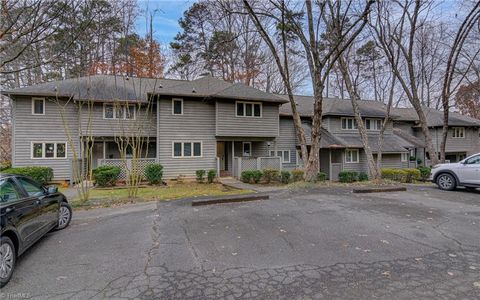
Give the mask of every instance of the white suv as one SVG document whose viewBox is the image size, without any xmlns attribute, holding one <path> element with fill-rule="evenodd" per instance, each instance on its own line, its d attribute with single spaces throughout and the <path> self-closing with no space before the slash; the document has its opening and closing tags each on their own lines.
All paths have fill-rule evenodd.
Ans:
<svg viewBox="0 0 480 300">
<path fill-rule="evenodd" d="M 470 189 L 480 188 L 480 152 L 457 163 L 439 164 L 432 167 L 431 174 L 429 179 L 433 182 L 437 184 L 440 189 L 445 190 L 452 190 L 459 186 L 463 186 Z"/>
</svg>

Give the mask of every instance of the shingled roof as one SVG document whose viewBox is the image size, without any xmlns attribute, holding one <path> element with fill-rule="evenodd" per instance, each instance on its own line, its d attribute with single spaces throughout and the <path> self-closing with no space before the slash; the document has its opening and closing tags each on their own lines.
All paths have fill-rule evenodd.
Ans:
<svg viewBox="0 0 480 300">
<path fill-rule="evenodd" d="M 353 111 L 351 101 L 347 99 L 333 98 L 324 98 L 322 104 L 323 115 L 348 116 L 353 116 Z M 386 105 L 380 102 L 365 100 L 358 101 L 358 102 L 362 116 L 367 117 L 386 117 Z M 305 96 L 295 95 L 294 98 L 298 112 L 303 117 L 311 117 L 313 113 L 313 96 Z M 291 103 L 288 103 L 281 106 L 280 113 L 283 115 L 292 115 Z M 288 100 L 288 96 L 282 94 L 282 97 Z"/>
<path fill-rule="evenodd" d="M 449 112 L 449 126 L 480 126 L 480 120 L 463 115 L 456 112 Z M 423 107 L 423 110 L 427 119 L 428 127 L 443 127 L 443 112 L 432 108 L 427 107 Z M 395 108 L 391 111 L 397 116 L 398 119 L 408 121 L 418 122 L 418 116 L 414 108 Z"/>
<path fill-rule="evenodd" d="M 146 102 L 149 94 L 184 97 L 203 98 L 216 98 L 246 100 L 254 100 L 282 104 L 288 101 L 277 95 L 268 93 L 240 83 L 230 83 L 222 80 L 207 76 L 191 81 L 167 79 L 160 79 L 106 75 L 91 75 L 93 76 L 82 77 L 44 83 L 10 90 L 2 91 L 2 94 L 12 96 L 19 95 L 61 97 L 72 97 L 76 100 L 111 101 L 135 101 Z"/>
</svg>

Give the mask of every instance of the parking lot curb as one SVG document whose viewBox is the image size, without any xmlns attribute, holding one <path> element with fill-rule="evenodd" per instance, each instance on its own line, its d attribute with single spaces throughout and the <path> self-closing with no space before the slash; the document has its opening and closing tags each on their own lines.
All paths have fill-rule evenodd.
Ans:
<svg viewBox="0 0 480 300">
<path fill-rule="evenodd" d="M 250 194 L 234 195 L 228 196 L 206 197 L 200 197 L 193 199 L 191 205 L 194 206 L 210 205 L 214 204 L 233 203 L 244 202 L 269 199 L 269 195 L 265 193 L 252 193 Z"/>
</svg>

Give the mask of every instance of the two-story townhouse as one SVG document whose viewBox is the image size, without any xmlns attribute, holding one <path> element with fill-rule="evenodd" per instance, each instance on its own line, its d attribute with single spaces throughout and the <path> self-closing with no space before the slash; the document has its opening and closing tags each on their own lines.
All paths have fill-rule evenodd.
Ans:
<svg viewBox="0 0 480 300">
<path fill-rule="evenodd" d="M 131 149 L 125 149 L 126 157 L 122 157 L 119 145 L 129 137 L 143 137 L 139 141 L 144 144 L 143 166 L 156 161 L 163 165 L 166 179 L 182 175 L 193 178 L 197 169 L 217 169 L 223 175 L 239 174 L 242 170 L 253 168 L 281 167 L 280 158 L 268 156 L 279 133 L 279 106 L 287 101 L 280 97 L 240 84 L 233 84 L 207 76 L 193 81 L 126 77 L 105 75 L 96 75 L 87 77 L 51 82 L 2 92 L 13 100 L 13 116 L 12 163 L 14 167 L 35 165 L 53 167 L 55 180 L 70 180 L 72 176 L 72 163 L 88 145 L 92 148 L 92 166 L 117 165 L 127 169 Z"/>
<path fill-rule="evenodd" d="M 320 141 L 320 168 L 322 172 L 326 173 L 327 177 L 334 180 L 338 179 L 338 173 L 343 170 L 348 170 L 360 172 L 368 172 L 366 157 L 361 138 L 358 133 L 357 125 L 350 100 L 335 98 L 324 98 L 323 102 L 322 133 Z M 414 143 L 394 133 L 392 120 L 389 120 L 384 132 L 384 140 L 382 150 L 382 163 L 383 167 L 400 168 L 412 167 L 409 157 L 410 150 L 416 147 Z M 369 143 L 375 158 L 379 148 L 378 144 L 380 131 L 386 113 L 386 106 L 382 103 L 371 101 L 358 101 L 363 121 L 365 125 L 369 139 Z M 290 104 L 283 104 L 280 110 L 281 117 L 280 122 L 280 135 L 277 141 L 279 149 L 284 149 L 289 144 L 291 152 L 295 151 L 296 155 L 292 157 L 293 162 L 288 167 L 296 168 L 301 164 L 298 141 L 295 134 Z M 310 144 L 311 120 L 313 109 L 313 99 L 309 96 L 295 96 L 296 105 L 303 122 L 307 138 L 307 144 Z"/>
<path fill-rule="evenodd" d="M 445 150 L 446 154 L 446 160 L 453 162 L 457 162 L 470 155 L 480 152 L 480 120 L 476 119 L 454 112 L 449 112 L 449 128 Z M 395 131 L 403 136 L 407 133 L 421 141 L 425 140 L 419 124 L 416 112 L 413 108 L 394 108 L 393 113 L 397 115 L 397 119 L 394 123 Z M 443 121 L 443 112 L 432 108 L 423 107 L 427 120 L 430 133 L 435 150 L 439 153 L 442 139 Z M 415 156 L 420 158 L 428 163 L 428 153 L 425 153 L 424 142 L 423 147 L 419 145 Z"/>
<path fill-rule="evenodd" d="M 138 138 L 142 145 L 141 167 L 153 162 L 162 163 L 166 179 L 182 175 L 193 178 L 197 169 L 216 169 L 220 176 L 239 176 L 243 170 L 272 168 L 279 169 L 294 169 L 302 166 L 299 144 L 294 129 L 290 104 L 286 96 L 270 94 L 242 84 L 233 84 L 208 76 L 192 81 L 165 79 L 139 78 L 105 75 L 95 75 L 86 77 L 46 83 L 2 92 L 13 100 L 13 115 L 12 162 L 14 167 L 35 165 L 53 167 L 55 180 L 72 180 L 72 164 L 82 157 L 81 153 L 88 146 L 92 147 L 92 166 L 115 165 L 122 167 L 124 177 L 131 161 L 131 149 L 125 147 L 120 151 L 122 141 L 129 138 Z M 320 156 L 320 168 L 330 179 L 337 180 L 339 171 L 348 170 L 367 172 L 366 157 L 358 131 L 350 100 L 326 98 L 323 103 L 323 121 Z M 385 167 L 403 168 L 416 166 L 410 159 L 410 155 L 425 160 L 425 147 L 415 112 L 411 109 L 392 109 L 384 135 L 382 163 Z M 480 150 L 479 133 L 480 121 L 453 113 L 450 120 L 451 129 L 447 144 L 447 158 L 453 161 Z M 386 105 L 373 101 L 359 101 L 360 110 L 369 138 L 369 144 L 375 156 L 379 149 L 378 139 L 383 120 L 386 115 Z M 301 116 L 307 139 L 307 147 L 309 143 L 314 100 L 309 96 L 295 96 L 297 109 Z M 428 110 L 429 123 L 438 146 L 441 130 L 441 111 Z"/>
</svg>

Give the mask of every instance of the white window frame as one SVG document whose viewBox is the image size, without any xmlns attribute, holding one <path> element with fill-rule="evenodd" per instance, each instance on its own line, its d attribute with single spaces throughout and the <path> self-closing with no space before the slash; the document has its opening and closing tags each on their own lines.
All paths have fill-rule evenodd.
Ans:
<svg viewBox="0 0 480 300">
<path fill-rule="evenodd" d="M 464 138 L 465 138 L 465 127 L 453 127 L 453 133 L 452 137 L 455 138 L 459 138 L 457 139 Z M 461 136 L 458 134 L 461 133 Z"/>
<path fill-rule="evenodd" d="M 341 130 L 354 130 L 358 129 L 358 124 L 356 123 L 356 119 L 351 117 L 342 117 L 341 120 L 341 125 L 340 123 Z M 352 120 L 353 128 L 348 128 L 348 120 L 350 119 Z M 347 128 L 343 128 L 343 120 L 346 120 L 346 124 Z"/>
<path fill-rule="evenodd" d="M 45 98 L 37 97 L 32 97 L 32 115 L 45 115 L 45 111 L 46 107 Z M 43 102 L 43 113 L 35 113 L 35 101 L 37 101 L 40 100 Z"/>
<path fill-rule="evenodd" d="M 235 116 L 241 118 L 262 118 L 263 114 L 263 106 L 261 102 L 242 101 L 236 101 L 235 104 Z M 246 113 L 246 105 L 244 104 L 252 104 L 252 116 L 247 116 Z M 260 116 L 255 116 L 254 113 L 254 105 L 257 104 L 260 106 Z M 243 104 L 243 115 L 238 115 L 238 103 Z"/>
<path fill-rule="evenodd" d="M 401 162 L 408 162 L 410 158 L 410 153 L 406 152 L 402 153 L 401 154 Z"/>
<path fill-rule="evenodd" d="M 359 149 L 346 149 L 345 152 L 345 163 L 349 164 L 352 163 L 352 164 L 355 163 L 359 163 Z M 356 161 L 348 161 L 347 157 L 349 157 L 348 153 L 352 153 L 350 152 L 355 152 L 357 153 L 356 158 L 357 158 Z"/>
<path fill-rule="evenodd" d="M 371 118 L 367 118 L 364 120 L 365 124 L 365 129 L 369 131 L 380 131 L 381 129 L 382 124 L 382 120 L 381 119 Z M 366 125 L 367 120 L 370 121 L 370 129 L 367 128 Z M 379 127 L 377 126 L 378 124 L 379 126 Z M 372 126 L 373 124 L 373 128 Z"/>
<path fill-rule="evenodd" d="M 103 103 L 103 111 L 102 113 L 103 119 L 108 120 L 136 120 L 136 105 L 134 104 L 120 104 L 121 107 L 123 111 L 123 116 L 122 118 L 118 118 L 116 115 L 117 109 L 119 105 L 117 103 L 117 105 L 113 103 Z M 105 109 L 107 105 L 114 107 L 113 108 L 113 118 L 106 118 L 105 113 Z M 133 107 L 133 118 L 129 119 L 130 118 L 126 118 L 126 107 L 128 106 Z"/>
<path fill-rule="evenodd" d="M 270 156 L 273 157 L 280 157 L 282 163 L 291 163 L 291 161 L 290 150 L 270 150 Z M 288 160 L 284 160 L 285 154 L 286 153 L 288 153 Z M 281 156 L 278 155 L 280 151 L 281 155 Z"/>
<path fill-rule="evenodd" d="M 184 113 L 184 102 L 182 98 L 172 98 L 172 115 L 183 115 Z M 176 101 L 182 102 L 181 103 L 181 113 L 179 114 L 174 113 L 174 105 Z"/>
<path fill-rule="evenodd" d="M 251 157 L 252 155 L 253 150 L 252 143 L 253 142 L 242 142 L 242 156 L 245 157 Z M 250 146 L 250 154 L 246 155 L 245 152 L 245 144 L 249 144 Z"/>
<path fill-rule="evenodd" d="M 42 141 L 32 141 L 31 144 L 30 148 L 31 152 L 31 159 L 35 160 L 42 159 L 46 159 L 50 160 L 55 159 L 55 160 L 60 159 L 67 159 L 68 157 L 68 144 L 69 143 L 61 141 L 55 142 L 46 141 L 48 142 Z M 34 152 L 33 145 L 35 144 L 42 144 L 42 157 L 34 157 Z M 54 156 L 52 157 L 46 157 L 46 152 L 45 150 L 46 144 L 54 144 Z M 65 157 L 57 157 L 57 144 L 65 144 Z"/>
<path fill-rule="evenodd" d="M 203 156 L 203 141 L 172 141 L 172 158 L 202 158 Z M 184 144 L 186 144 L 189 143 L 191 144 L 191 156 L 185 156 L 184 153 Z M 175 156 L 174 149 L 175 142 L 176 143 L 180 143 L 181 145 L 181 156 Z M 200 156 L 194 156 L 194 144 L 196 143 L 200 143 Z"/>
</svg>

